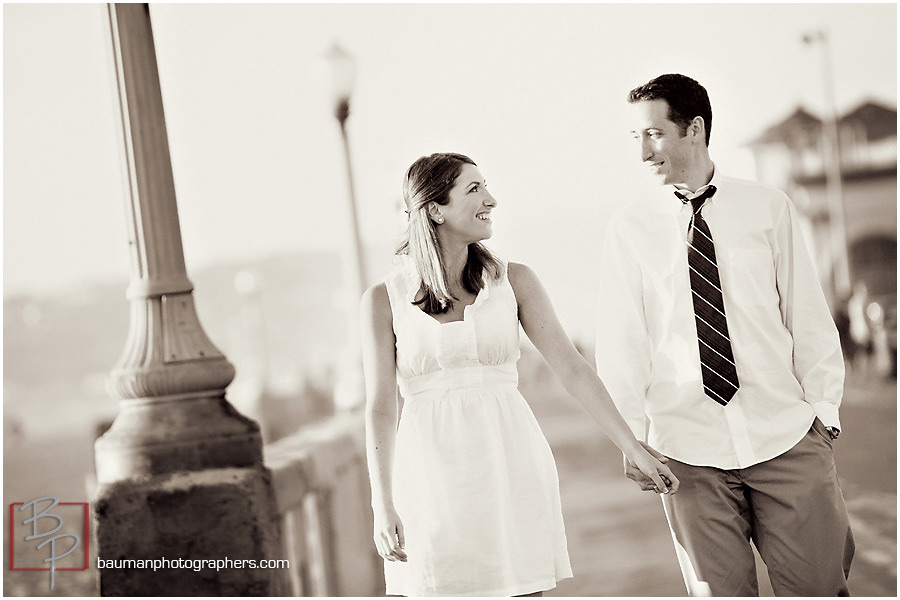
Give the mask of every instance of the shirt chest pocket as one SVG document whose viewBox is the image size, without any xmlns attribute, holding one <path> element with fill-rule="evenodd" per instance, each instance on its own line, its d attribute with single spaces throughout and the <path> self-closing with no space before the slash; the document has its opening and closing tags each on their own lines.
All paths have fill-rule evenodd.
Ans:
<svg viewBox="0 0 900 600">
<path fill-rule="evenodd" d="M 722 280 L 728 295 L 735 299 L 738 304 L 760 305 L 777 304 L 777 294 L 773 259 L 771 254 L 768 250 L 754 249 L 730 249 L 727 253 L 728 264 L 729 268 L 727 282 Z"/>
</svg>

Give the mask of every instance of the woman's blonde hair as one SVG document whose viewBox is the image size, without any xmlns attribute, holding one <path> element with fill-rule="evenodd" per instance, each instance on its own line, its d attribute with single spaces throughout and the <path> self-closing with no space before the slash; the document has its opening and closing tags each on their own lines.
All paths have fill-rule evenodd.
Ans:
<svg viewBox="0 0 900 600">
<path fill-rule="evenodd" d="M 445 206 L 449 201 L 449 194 L 465 164 L 477 165 L 470 157 L 454 153 L 436 153 L 416 160 L 407 170 L 404 181 L 403 194 L 408 219 L 406 231 L 396 253 L 408 255 L 413 261 L 421 280 L 421 285 L 413 303 L 419 305 L 427 314 L 440 314 L 449 311 L 458 299 L 450 293 L 448 277 L 444 263 L 441 244 L 434 223 L 428 213 L 429 202 Z M 483 288 L 485 275 L 494 280 L 499 278 L 504 270 L 502 264 L 482 243 L 471 243 L 468 249 L 468 259 L 463 271 L 462 284 L 468 292 L 476 294 Z"/>
</svg>

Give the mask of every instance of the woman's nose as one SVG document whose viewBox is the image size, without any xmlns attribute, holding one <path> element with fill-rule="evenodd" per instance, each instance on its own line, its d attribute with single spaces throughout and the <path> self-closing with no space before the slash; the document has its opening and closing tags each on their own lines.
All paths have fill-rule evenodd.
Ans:
<svg viewBox="0 0 900 600">
<path fill-rule="evenodd" d="M 485 191 L 484 205 L 489 207 L 493 207 L 497 206 L 497 202 L 490 192 Z"/>
</svg>

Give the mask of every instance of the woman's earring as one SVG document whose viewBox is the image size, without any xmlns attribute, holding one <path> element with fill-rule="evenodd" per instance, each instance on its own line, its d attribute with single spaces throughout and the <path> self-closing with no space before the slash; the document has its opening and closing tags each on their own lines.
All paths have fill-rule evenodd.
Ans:
<svg viewBox="0 0 900 600">
<path fill-rule="evenodd" d="M 437 223 L 440 224 L 442 224 L 444 222 L 444 218 L 441 216 L 440 215 L 437 219 Z"/>
</svg>

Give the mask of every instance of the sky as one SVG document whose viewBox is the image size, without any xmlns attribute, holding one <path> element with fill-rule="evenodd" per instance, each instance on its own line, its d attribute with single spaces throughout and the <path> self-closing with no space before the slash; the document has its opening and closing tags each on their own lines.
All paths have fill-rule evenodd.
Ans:
<svg viewBox="0 0 900 600">
<path fill-rule="evenodd" d="M 462 152 L 476 161 L 498 203 L 490 246 L 505 258 L 531 265 L 564 313 L 579 314 L 596 292 L 594 266 L 608 215 L 626 200 L 640 169 L 638 152 L 621 117 L 627 91 L 664 72 L 681 72 L 698 80 L 708 89 L 714 113 L 711 152 L 717 167 L 737 177 L 756 177 L 748 142 L 801 106 L 820 116 L 825 111 L 822 45 L 804 45 L 802 35 L 820 29 L 827 33 L 832 54 L 837 110 L 842 113 L 869 99 L 897 106 L 897 9 L 895 4 L 417 4 L 170 4 L 150 4 L 188 276 L 198 268 L 285 252 L 344 249 L 350 240 L 346 168 L 322 55 L 336 42 L 356 59 L 357 77 L 347 124 L 360 227 L 365 243 L 385 250 L 368 256 L 369 279 L 380 279 L 389 264 L 391 245 L 403 228 L 400 186 L 405 169 L 419 156 L 440 151 Z M 60 292 L 93 280 L 128 282 L 129 270 L 125 217 L 126 195 L 118 107 L 106 4 L 3 4 L 3 296 L 25 292 Z"/>
</svg>

